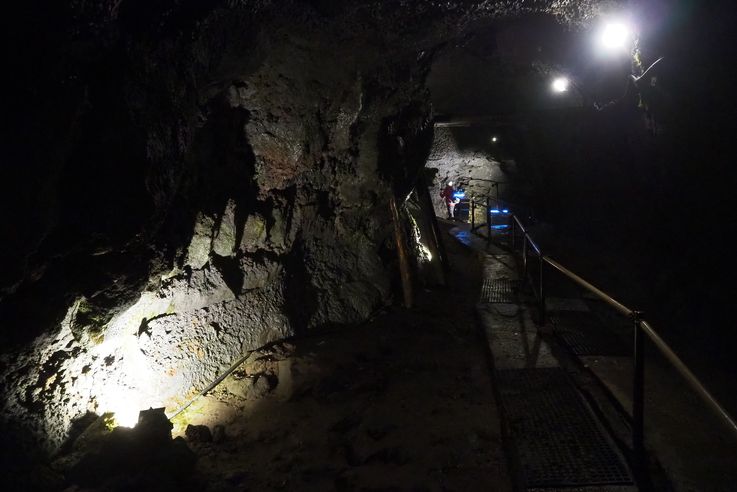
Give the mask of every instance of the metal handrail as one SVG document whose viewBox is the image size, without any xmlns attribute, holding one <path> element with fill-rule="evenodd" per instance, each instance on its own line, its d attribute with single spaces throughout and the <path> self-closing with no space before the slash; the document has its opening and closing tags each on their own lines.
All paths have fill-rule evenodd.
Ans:
<svg viewBox="0 0 737 492">
<path fill-rule="evenodd" d="M 502 206 L 503 208 L 507 208 L 511 209 L 513 208 L 517 208 L 515 204 L 512 203 L 505 200 L 501 200 L 501 199 L 489 196 L 486 196 L 485 199 L 496 202 L 497 206 L 498 207 Z M 472 203 L 476 203 L 479 205 L 483 205 L 481 203 L 477 203 L 472 199 L 470 200 Z"/>
<path fill-rule="evenodd" d="M 478 181 L 494 183 L 495 185 L 504 184 L 511 184 L 507 181 L 504 182 L 490 179 L 478 178 L 461 178 L 460 177 L 459 182 L 468 181 Z"/>
<path fill-rule="evenodd" d="M 543 260 L 551 266 L 585 289 L 592 293 L 619 312 L 624 315 L 630 317 L 634 314 L 634 310 L 630 309 L 604 292 L 566 268 L 556 261 L 546 255 Z"/>
<path fill-rule="evenodd" d="M 712 409 L 716 413 L 720 416 L 725 424 L 737 435 L 737 423 L 725 409 L 701 383 L 698 378 L 694 375 L 686 365 L 653 328 L 647 321 L 641 320 L 640 324 L 643 331 L 650 339 L 660 351 L 681 375 L 691 387 Z"/>
<path fill-rule="evenodd" d="M 737 423 L 718 401 L 711 394 L 674 351 L 660 336 L 647 321 L 641 318 L 642 313 L 629 308 L 606 293 L 548 256 L 540 253 L 542 261 L 550 266 L 606 303 L 620 313 L 634 320 L 635 332 L 635 348 L 633 356 L 635 363 L 633 395 L 633 446 L 635 453 L 635 461 L 639 464 L 643 464 L 644 442 L 644 401 L 643 397 L 644 387 L 644 351 L 642 335 L 647 335 L 659 351 L 681 376 L 688 382 L 691 387 L 730 430 L 737 436 Z M 522 224 L 518 217 L 513 215 L 514 221 L 523 233 L 525 239 L 537 252 L 541 251 Z M 541 301 L 544 316 L 544 291 L 541 289 L 542 297 Z"/>
<path fill-rule="evenodd" d="M 539 256 L 542 255 L 542 251 L 540 247 L 534 242 L 529 234 L 523 225 L 518 217 L 514 214 L 512 214 L 513 220 L 517 225 L 520 229 L 525 239 L 536 252 Z"/>
<path fill-rule="evenodd" d="M 620 313 L 633 319 L 635 331 L 634 352 L 633 356 L 635 363 L 633 393 L 633 447 L 637 464 L 643 463 L 644 445 L 644 358 L 643 334 L 648 337 L 659 351 L 695 392 L 732 432 L 737 438 L 737 423 L 724 408 L 703 385 L 688 367 L 647 321 L 641 318 L 641 313 L 626 306 L 603 291 L 561 265 L 550 257 L 544 256 L 544 262 L 553 267 L 570 279 L 605 302 Z"/>
<path fill-rule="evenodd" d="M 540 263 L 538 296 L 541 310 L 541 322 L 545 323 L 545 294 L 543 276 L 543 265 L 547 264 L 622 314 L 632 319 L 635 331 L 634 335 L 634 365 L 632 407 L 632 431 L 633 461 L 639 472 L 644 465 L 644 335 L 648 337 L 659 351 L 707 405 L 733 433 L 737 438 L 737 422 L 714 397 L 681 359 L 646 320 L 642 319 L 642 313 L 628 307 L 542 252 L 518 217 L 512 213 L 512 231 L 511 235 L 512 249 L 516 251 L 516 228 L 523 234 L 522 252 L 524 268 L 524 276 L 527 277 L 527 249 L 528 245 L 537 253 Z"/>
</svg>

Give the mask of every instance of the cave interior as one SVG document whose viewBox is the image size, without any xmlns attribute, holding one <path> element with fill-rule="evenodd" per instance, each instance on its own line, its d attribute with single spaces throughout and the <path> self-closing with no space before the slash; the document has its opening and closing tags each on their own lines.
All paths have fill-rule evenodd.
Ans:
<svg viewBox="0 0 737 492">
<path fill-rule="evenodd" d="M 527 488 L 509 437 L 477 310 L 488 257 L 511 253 L 489 239 L 480 249 L 466 218 L 448 219 L 441 191 L 448 181 L 465 190 L 475 225 L 491 221 L 487 208 L 510 208 L 545 252 L 626 305 L 638 308 L 729 413 L 737 414 L 734 315 L 735 150 L 734 6 L 728 1 L 652 0 L 503 1 L 499 0 L 398 1 L 358 0 L 214 1 L 70 1 L 16 3 L 6 18 L 7 146 L 3 175 L 3 267 L 0 271 L 0 368 L 3 489 L 14 490 L 519 490 Z M 648 414 L 666 429 L 649 440 L 650 464 L 633 475 L 642 490 L 730 490 L 737 470 L 737 442 L 704 405 L 691 407 L 674 397 Z M 632 32 L 623 50 L 603 53 L 596 36 L 610 21 L 629 22 Z M 662 437 L 705 419 L 719 441 L 690 446 L 688 436 Z M 665 370 L 647 383 L 680 392 L 679 375 Z M 555 77 L 565 77 L 565 90 L 550 90 Z"/>
</svg>

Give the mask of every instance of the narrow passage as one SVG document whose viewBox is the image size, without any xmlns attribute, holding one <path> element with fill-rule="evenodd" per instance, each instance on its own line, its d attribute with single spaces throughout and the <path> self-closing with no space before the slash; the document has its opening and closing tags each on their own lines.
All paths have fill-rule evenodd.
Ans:
<svg viewBox="0 0 737 492">
<path fill-rule="evenodd" d="M 483 263 L 483 286 L 477 309 L 493 360 L 496 388 L 498 392 L 504 423 L 508 431 L 509 449 L 516 485 L 523 490 L 604 490 L 628 491 L 637 490 L 625 457 L 578 387 L 577 376 L 565 362 L 554 343 L 537 322 L 539 315 L 534 297 L 522 281 L 516 258 L 510 252 L 471 233 L 467 225 L 463 224 L 450 231 L 458 240 L 477 252 Z M 550 309 L 558 316 L 567 312 L 571 304 L 561 300 Z"/>
</svg>

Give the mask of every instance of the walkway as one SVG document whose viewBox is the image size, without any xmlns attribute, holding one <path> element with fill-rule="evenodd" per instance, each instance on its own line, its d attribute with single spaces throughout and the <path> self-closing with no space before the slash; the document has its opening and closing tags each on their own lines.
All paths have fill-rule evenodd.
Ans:
<svg viewBox="0 0 737 492">
<path fill-rule="evenodd" d="M 631 321 L 615 314 L 603 304 L 558 276 L 546 275 L 546 324 L 540 326 L 538 305 L 526 283 L 520 283 L 518 264 L 505 247 L 508 239 L 499 234 L 491 244 L 471 233 L 465 223 L 450 231 L 456 238 L 479 253 L 484 263 L 484 290 L 477 308 L 494 360 L 497 384 L 515 458 L 518 483 L 530 488 L 589 486 L 583 490 L 636 490 L 624 458 L 631 447 L 629 417 L 631 405 L 632 371 L 631 343 L 633 332 Z M 650 454 L 647 486 L 655 490 L 732 491 L 737 480 L 737 444 L 699 399 L 688 390 L 680 376 L 650 350 L 646 365 L 646 445 Z M 537 276 L 537 262 L 532 260 L 529 267 L 532 278 Z M 595 484 L 606 488 L 589 488 Z"/>
<path fill-rule="evenodd" d="M 493 357 L 496 383 L 504 418 L 509 434 L 511 457 L 517 471 L 516 479 L 520 488 L 531 490 L 637 490 L 622 453 L 577 386 L 577 376 L 560 360 L 554 345 L 534 321 L 538 314 L 531 295 L 522 288 L 516 258 L 495 244 L 487 246 L 484 240 L 469 234 L 467 227 L 457 227 L 450 233 L 482 255 L 484 279 L 482 293 L 477 309 Z M 564 308 L 572 307 L 565 303 L 559 303 Z"/>
</svg>

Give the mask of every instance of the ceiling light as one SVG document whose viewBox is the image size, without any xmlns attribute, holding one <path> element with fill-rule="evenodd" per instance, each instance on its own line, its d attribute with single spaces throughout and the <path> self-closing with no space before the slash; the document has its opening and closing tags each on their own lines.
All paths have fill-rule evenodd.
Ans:
<svg viewBox="0 0 737 492">
<path fill-rule="evenodd" d="M 551 85 L 553 92 L 558 93 L 562 93 L 567 91 L 570 83 L 569 79 L 566 77 L 556 77 L 553 81 Z"/>
<path fill-rule="evenodd" d="M 626 51 L 629 49 L 633 37 L 631 28 L 626 23 L 616 21 L 618 22 L 610 22 L 604 25 L 601 30 L 598 37 L 599 44 L 602 49 L 608 52 L 621 52 Z"/>
</svg>

